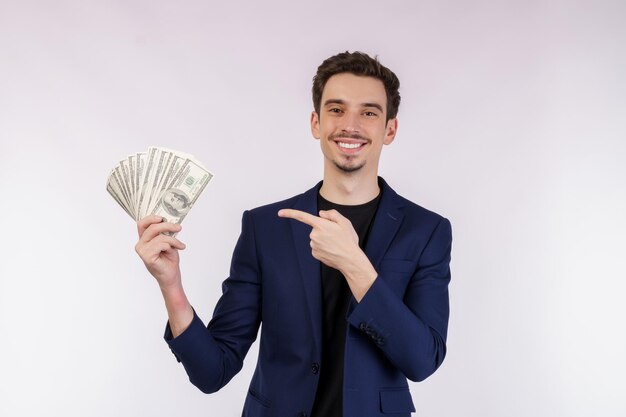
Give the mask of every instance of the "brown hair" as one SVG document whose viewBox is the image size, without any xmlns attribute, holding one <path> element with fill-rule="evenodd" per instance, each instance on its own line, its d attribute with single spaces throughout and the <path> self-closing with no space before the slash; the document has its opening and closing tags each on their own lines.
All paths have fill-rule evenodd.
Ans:
<svg viewBox="0 0 626 417">
<path fill-rule="evenodd" d="M 318 68 L 316 74 L 313 78 L 312 96 L 315 111 L 319 116 L 323 90 L 328 80 L 334 75 L 341 73 L 351 73 L 355 75 L 372 77 L 381 80 L 385 88 L 387 99 L 387 108 L 386 121 L 396 118 L 401 99 L 398 89 L 400 84 L 399 80 L 395 74 L 389 69 L 384 66 L 378 61 L 377 57 L 373 58 L 366 54 L 358 51 L 351 53 L 347 51 L 326 59 Z"/>
</svg>

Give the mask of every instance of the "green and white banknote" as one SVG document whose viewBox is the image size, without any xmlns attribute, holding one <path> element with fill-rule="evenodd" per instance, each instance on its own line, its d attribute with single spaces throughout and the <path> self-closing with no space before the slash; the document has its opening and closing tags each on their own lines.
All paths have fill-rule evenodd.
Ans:
<svg viewBox="0 0 626 417">
<path fill-rule="evenodd" d="M 202 192 L 213 176 L 204 166 L 191 155 L 160 147 L 150 147 L 147 151 L 133 154 L 122 160 L 112 169 L 107 182 L 106 189 L 122 208 L 136 221 L 153 214 L 160 216 L 172 223 L 181 223 Z"/>
</svg>

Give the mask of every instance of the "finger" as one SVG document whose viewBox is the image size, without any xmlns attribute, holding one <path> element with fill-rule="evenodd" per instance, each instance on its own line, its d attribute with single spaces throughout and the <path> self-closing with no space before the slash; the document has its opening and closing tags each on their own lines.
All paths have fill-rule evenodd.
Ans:
<svg viewBox="0 0 626 417">
<path fill-rule="evenodd" d="M 171 236 L 161 234 L 153 239 L 156 242 L 162 242 L 166 243 L 172 248 L 180 250 L 184 250 L 187 246 L 182 242 L 176 238 Z"/>
<path fill-rule="evenodd" d="M 341 215 L 338 211 L 333 209 L 334 210 L 321 210 L 319 211 L 319 215 L 320 217 L 334 222 L 337 223 L 341 222 L 346 219 L 345 217 Z"/>
<path fill-rule="evenodd" d="M 151 224 L 160 223 L 164 221 L 165 220 L 163 217 L 154 215 L 144 217 L 137 222 L 137 228 L 139 237 L 141 237 L 144 232 Z"/>
<path fill-rule="evenodd" d="M 320 222 L 320 218 L 309 213 L 298 210 L 290 209 L 281 209 L 278 213 L 278 217 L 289 218 L 294 219 L 313 227 L 317 226 Z"/>
<path fill-rule="evenodd" d="M 179 224 L 175 224 L 166 222 L 160 223 L 153 223 L 148 226 L 142 234 L 139 240 L 142 243 L 146 243 L 150 241 L 160 234 L 168 233 L 172 234 L 180 232 L 182 228 Z"/>
<path fill-rule="evenodd" d="M 158 244 L 155 248 L 155 250 L 154 255 L 152 259 L 155 260 L 160 257 L 161 253 L 166 252 L 167 252 L 173 249 L 171 247 L 168 243 L 164 242 L 163 242 Z"/>
<path fill-rule="evenodd" d="M 158 258 L 161 252 L 165 252 L 171 250 L 183 250 L 187 247 L 184 243 L 173 237 L 165 235 L 160 235 L 145 245 L 137 244 L 135 248 L 136 251 L 144 261 Z"/>
<path fill-rule="evenodd" d="M 157 242 L 150 245 L 150 247 L 145 249 L 140 255 L 144 261 L 153 261 L 159 258 L 162 252 L 165 252 L 173 248 L 167 243 L 165 242 Z"/>
</svg>

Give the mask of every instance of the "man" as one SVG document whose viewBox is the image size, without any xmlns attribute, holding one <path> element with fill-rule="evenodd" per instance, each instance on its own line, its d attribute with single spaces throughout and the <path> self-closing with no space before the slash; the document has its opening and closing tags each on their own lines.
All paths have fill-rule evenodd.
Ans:
<svg viewBox="0 0 626 417">
<path fill-rule="evenodd" d="M 377 173 L 382 146 L 392 144 L 398 128 L 399 82 L 394 73 L 366 54 L 344 52 L 322 62 L 313 81 L 314 109 L 310 120 L 313 136 L 319 140 L 324 158 L 324 180 L 307 192 L 284 201 L 247 211 L 243 215 L 242 232 L 234 251 L 229 278 L 223 284 L 223 292 L 208 327 L 204 326 L 189 304 L 181 284 L 178 253 L 185 245 L 167 234 L 181 231 L 180 226 L 163 222 L 153 215 L 138 222 L 139 241 L 135 248 L 162 290 L 169 319 L 165 337 L 178 360 L 182 362 L 192 383 L 206 393 L 219 390 L 241 369 L 243 360 L 263 321 L 257 365 L 244 406 L 243 416 L 329 416 L 362 417 L 387 415 L 408 416 L 414 409 L 406 378 L 419 382 L 434 372 L 444 359 L 449 310 L 448 293 L 451 234 L 449 221 L 398 196 Z"/>
</svg>

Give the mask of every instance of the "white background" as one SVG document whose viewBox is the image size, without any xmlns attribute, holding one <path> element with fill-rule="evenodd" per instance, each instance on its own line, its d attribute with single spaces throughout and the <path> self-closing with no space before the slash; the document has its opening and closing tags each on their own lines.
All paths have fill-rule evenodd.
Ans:
<svg viewBox="0 0 626 417">
<path fill-rule="evenodd" d="M 411 386 L 419 416 L 626 416 L 624 301 L 626 209 L 626 9 L 625 1 L 246 1 L 0 1 L 0 188 L 3 232 L 0 247 L 0 416 L 238 416 L 258 352 L 254 344 L 241 373 L 223 390 L 208 397 L 193 387 L 161 338 L 166 316 L 157 287 L 134 252 L 135 225 L 103 189 L 109 170 L 124 156 L 156 144 L 192 153 L 217 175 L 184 223 L 183 275 L 190 299 L 205 322 L 211 317 L 239 230 L 242 210 L 301 193 L 322 178 L 322 156 L 309 131 L 311 77 L 323 59 L 340 51 L 359 50 L 376 55 L 401 78 L 400 128 L 396 141 L 383 151 L 381 173 L 400 194 L 451 219 L 454 234 L 448 355 L 441 369 L 426 381 Z"/>
</svg>

